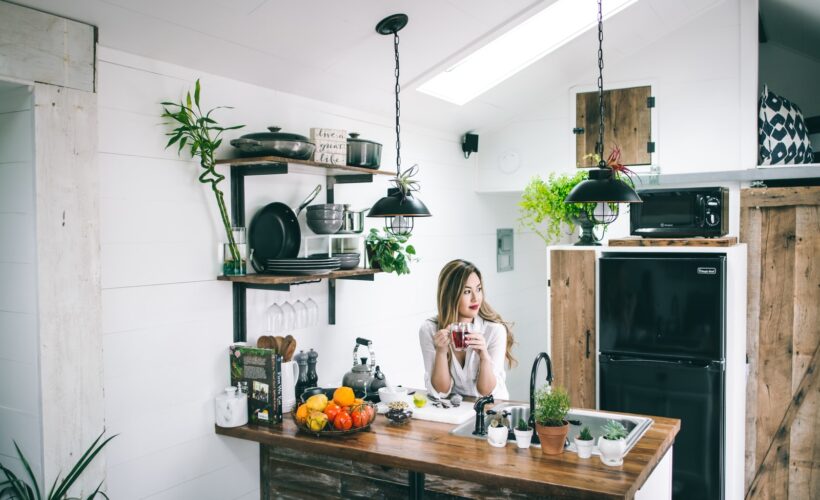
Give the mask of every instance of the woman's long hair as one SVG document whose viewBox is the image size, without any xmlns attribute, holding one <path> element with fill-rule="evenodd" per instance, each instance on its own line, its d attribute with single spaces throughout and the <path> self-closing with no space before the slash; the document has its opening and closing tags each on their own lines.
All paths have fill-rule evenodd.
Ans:
<svg viewBox="0 0 820 500">
<path fill-rule="evenodd" d="M 437 297 L 438 315 L 436 319 L 439 329 L 446 329 L 450 324 L 458 322 L 458 305 L 467 280 L 473 272 L 478 276 L 483 291 L 484 287 L 482 275 L 476 266 L 468 261 L 458 259 L 450 262 L 445 265 L 439 275 Z M 500 315 L 483 299 L 478 314 L 482 319 L 500 324 L 505 327 L 507 335 L 505 356 L 509 367 L 517 366 L 517 361 L 512 354 L 512 347 L 514 343 L 514 339 L 510 325 L 502 319 Z"/>
</svg>

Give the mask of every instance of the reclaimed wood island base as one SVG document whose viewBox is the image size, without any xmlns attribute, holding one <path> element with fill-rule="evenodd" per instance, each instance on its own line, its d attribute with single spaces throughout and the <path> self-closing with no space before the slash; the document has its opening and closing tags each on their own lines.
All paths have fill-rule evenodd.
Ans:
<svg viewBox="0 0 820 500">
<path fill-rule="evenodd" d="M 633 498 L 661 461 L 671 470 L 671 447 L 680 428 L 680 420 L 654 417 L 654 423 L 625 458 L 623 466 L 611 467 L 603 465 L 597 456 L 580 460 L 575 453 L 567 452 L 557 456 L 543 455 L 539 448 L 519 449 L 512 443 L 503 448 L 492 448 L 486 441 L 455 436 L 449 433 L 453 425 L 411 419 L 405 426 L 395 426 L 379 415 L 369 430 L 341 437 L 318 437 L 300 432 L 287 414 L 284 422 L 271 428 L 248 426 L 233 428 L 216 427 L 217 434 L 258 442 L 261 446 L 261 498 L 422 498 L 627 498 Z"/>
</svg>

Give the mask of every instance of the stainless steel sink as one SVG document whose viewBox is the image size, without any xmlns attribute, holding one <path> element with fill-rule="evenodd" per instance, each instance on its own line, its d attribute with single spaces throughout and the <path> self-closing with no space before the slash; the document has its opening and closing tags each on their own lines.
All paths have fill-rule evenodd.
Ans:
<svg viewBox="0 0 820 500">
<path fill-rule="evenodd" d="M 627 429 L 626 448 L 627 453 L 634 446 L 653 423 L 652 419 L 648 418 L 593 410 L 571 409 L 566 417 L 570 424 L 570 428 L 568 436 L 568 442 L 565 446 L 565 450 L 575 452 L 577 451 L 573 440 L 584 426 L 588 426 L 596 444 L 593 449 L 593 454 L 600 454 L 597 445 L 597 438 L 602 435 L 602 426 L 609 420 L 619 421 Z M 497 413 L 505 410 L 510 413 L 510 422 L 514 427 L 519 419 L 529 420 L 529 406 L 518 403 L 502 403 L 492 407 Z M 453 435 L 478 439 L 486 439 L 486 435 L 482 436 L 474 436 L 475 421 L 471 420 L 456 427 L 450 431 Z M 507 440 L 515 442 L 514 435 L 511 431 Z M 540 444 L 533 443 L 533 447 L 540 447 Z"/>
</svg>

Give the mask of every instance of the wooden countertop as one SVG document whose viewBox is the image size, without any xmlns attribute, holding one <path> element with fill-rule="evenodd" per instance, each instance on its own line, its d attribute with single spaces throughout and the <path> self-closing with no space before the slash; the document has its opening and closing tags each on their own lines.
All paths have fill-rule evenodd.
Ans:
<svg viewBox="0 0 820 500">
<path fill-rule="evenodd" d="M 605 466 L 595 454 L 589 459 L 579 459 L 575 453 L 567 452 L 557 456 L 543 455 L 539 448 L 519 449 L 512 443 L 503 448 L 492 448 L 486 441 L 454 436 L 449 433 L 454 425 L 414 420 L 403 426 L 393 426 L 379 414 L 369 430 L 340 437 L 318 437 L 300 432 L 289 415 L 285 415 L 284 423 L 270 428 L 250 426 L 231 428 L 216 427 L 217 434 L 318 454 L 432 474 L 540 495 L 573 498 L 632 498 L 672 445 L 680 427 L 680 420 L 652 416 L 654 423 L 627 455 L 622 466 L 615 467 Z"/>
</svg>

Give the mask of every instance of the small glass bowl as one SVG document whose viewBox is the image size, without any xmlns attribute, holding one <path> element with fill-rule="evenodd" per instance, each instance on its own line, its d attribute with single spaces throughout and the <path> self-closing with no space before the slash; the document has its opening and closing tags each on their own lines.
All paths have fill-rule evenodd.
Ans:
<svg viewBox="0 0 820 500">
<path fill-rule="evenodd" d="M 388 409 L 384 414 L 391 424 L 398 425 L 403 425 L 410 421 L 413 413 L 406 402 L 400 401 L 395 401 L 388 404 Z"/>
</svg>

